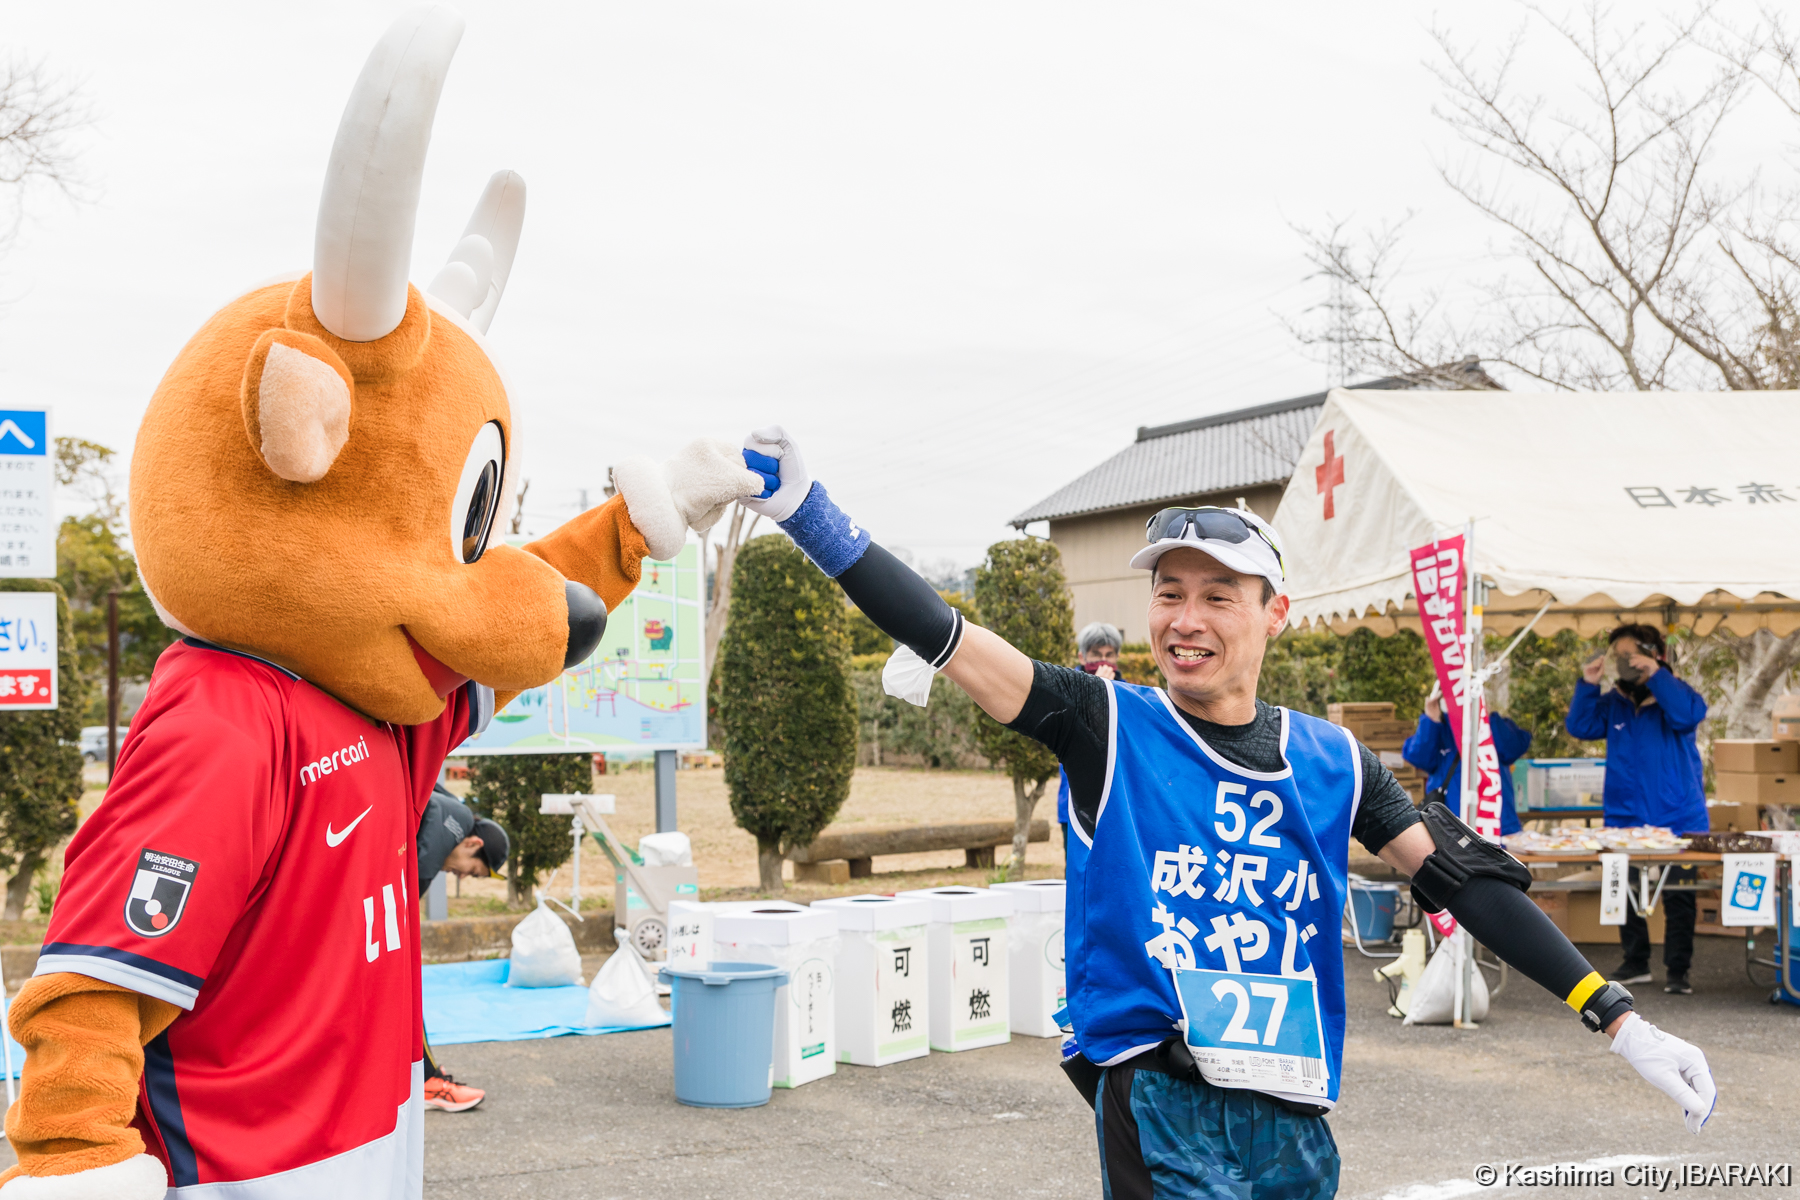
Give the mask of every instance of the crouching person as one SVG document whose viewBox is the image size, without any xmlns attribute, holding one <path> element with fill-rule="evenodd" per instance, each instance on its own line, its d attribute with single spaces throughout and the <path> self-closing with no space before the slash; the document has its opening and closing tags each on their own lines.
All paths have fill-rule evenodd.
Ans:
<svg viewBox="0 0 1800 1200">
<path fill-rule="evenodd" d="M 419 894 L 422 902 L 439 873 L 464 877 L 499 877 L 510 853 L 506 831 L 492 820 L 480 817 L 439 782 L 429 799 L 417 834 Z M 472 1109 L 484 1101 L 485 1091 L 460 1083 L 441 1069 L 424 1034 L 424 1101 L 427 1107 L 455 1113 Z"/>
</svg>

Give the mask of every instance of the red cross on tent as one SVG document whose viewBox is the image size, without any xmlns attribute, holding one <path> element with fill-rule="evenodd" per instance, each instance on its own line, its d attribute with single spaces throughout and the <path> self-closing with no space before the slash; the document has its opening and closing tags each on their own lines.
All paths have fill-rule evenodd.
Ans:
<svg viewBox="0 0 1800 1200">
<path fill-rule="evenodd" d="M 1334 447 L 1334 431 L 1327 430 L 1324 439 L 1324 462 L 1315 469 L 1316 490 L 1324 496 L 1323 519 L 1329 520 L 1335 516 L 1333 488 L 1345 483 L 1344 458 L 1336 453 Z"/>
</svg>

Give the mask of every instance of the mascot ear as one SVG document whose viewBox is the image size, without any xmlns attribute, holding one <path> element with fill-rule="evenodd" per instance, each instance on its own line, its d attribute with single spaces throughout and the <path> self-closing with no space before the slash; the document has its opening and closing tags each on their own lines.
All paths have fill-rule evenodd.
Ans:
<svg viewBox="0 0 1800 1200">
<path fill-rule="evenodd" d="M 355 382 L 348 368 L 323 341 L 307 334 L 288 330 L 270 330 L 259 337 L 246 366 L 241 389 L 242 410 L 249 441 L 276 475 L 297 483 L 312 483 L 325 476 L 348 438 Z"/>
</svg>

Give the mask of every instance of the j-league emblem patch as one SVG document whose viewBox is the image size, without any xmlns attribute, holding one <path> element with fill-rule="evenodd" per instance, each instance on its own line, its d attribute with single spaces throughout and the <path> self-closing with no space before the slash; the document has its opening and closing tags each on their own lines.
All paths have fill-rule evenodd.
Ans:
<svg viewBox="0 0 1800 1200">
<path fill-rule="evenodd" d="M 148 849 L 143 849 L 125 908 L 125 923 L 134 933 L 151 938 L 166 935 L 176 927 L 185 908 L 198 868 L 194 861 Z"/>
</svg>

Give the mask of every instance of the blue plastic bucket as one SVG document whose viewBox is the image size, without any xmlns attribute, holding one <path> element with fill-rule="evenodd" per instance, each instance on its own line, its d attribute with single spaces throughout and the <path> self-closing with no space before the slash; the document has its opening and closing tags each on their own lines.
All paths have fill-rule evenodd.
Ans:
<svg viewBox="0 0 1800 1200">
<path fill-rule="evenodd" d="M 1352 883 L 1350 887 L 1352 914 L 1358 936 L 1363 942 L 1384 942 L 1392 939 L 1398 899 L 1398 885 L 1389 883 Z"/>
<path fill-rule="evenodd" d="M 767 964 L 722 961 L 660 969 L 659 980 L 671 984 L 675 1094 L 680 1104 L 703 1107 L 736 1108 L 764 1105 L 770 1101 L 775 991 L 788 982 L 788 972 Z"/>
</svg>

